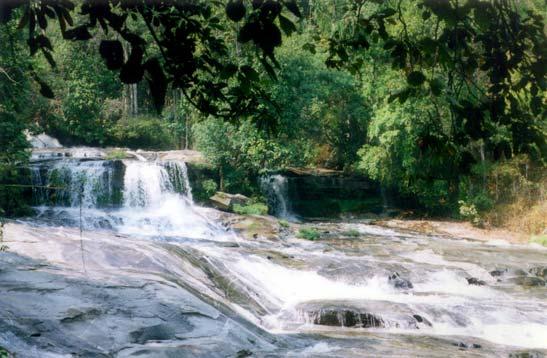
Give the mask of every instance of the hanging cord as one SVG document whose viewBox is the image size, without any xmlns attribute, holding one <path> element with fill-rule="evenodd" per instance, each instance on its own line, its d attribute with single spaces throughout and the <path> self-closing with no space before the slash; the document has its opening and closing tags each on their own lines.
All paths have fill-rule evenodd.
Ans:
<svg viewBox="0 0 547 358">
<path fill-rule="evenodd" d="M 8 248 L 8 246 L 4 245 L 3 242 L 3 238 L 4 222 L 2 217 L 0 217 L 0 252 L 3 252 L 7 250 Z"/>
<path fill-rule="evenodd" d="M 83 193 L 84 189 L 83 182 L 80 187 L 79 194 L 79 224 L 80 244 L 82 264 L 82 265 L 84 272 L 84 273 L 87 277 L 87 272 L 86 268 L 84 251 L 83 234 L 82 213 L 82 209 Z"/>
</svg>

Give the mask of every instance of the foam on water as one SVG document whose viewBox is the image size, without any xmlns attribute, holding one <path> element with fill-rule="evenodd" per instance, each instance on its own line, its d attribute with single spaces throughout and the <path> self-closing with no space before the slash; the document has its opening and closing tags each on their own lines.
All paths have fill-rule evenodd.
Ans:
<svg viewBox="0 0 547 358">
<path fill-rule="evenodd" d="M 394 230 L 367 225 L 353 225 L 342 228 L 356 228 L 363 235 L 369 235 L 375 240 L 369 251 L 364 244 L 359 256 L 353 256 L 342 250 L 323 251 L 329 243 L 290 240 L 277 245 L 258 240 L 245 242 L 245 249 L 230 249 L 216 244 L 197 248 L 205 261 L 223 263 L 217 267 L 223 277 L 233 284 L 233 288 L 256 298 L 258 304 L 267 314 L 261 317 L 233 302 L 231 306 L 237 314 L 274 332 L 281 331 L 295 322 L 283 321 L 296 315 L 283 315 L 303 304 L 312 302 L 346 301 L 365 304 L 369 301 L 376 301 L 376 306 L 386 310 L 402 307 L 425 318 L 432 323 L 432 327 L 422 327 L 418 330 L 394 328 L 382 329 L 391 333 L 470 336 L 487 340 L 494 343 L 534 348 L 547 348 L 547 319 L 544 314 L 547 304 L 536 298 L 517 300 L 518 295 L 494 287 L 496 282 L 485 268 L 471 258 L 449 259 L 442 255 L 443 250 L 419 249 L 431 244 L 414 235 L 407 235 L 408 240 L 394 241 L 393 237 L 402 235 Z M 92 229 L 105 228 L 133 237 L 206 239 L 219 241 L 233 240 L 233 236 L 208 217 L 193 202 L 186 166 L 179 162 L 164 163 L 129 160 L 124 161 L 124 173 L 119 206 L 101 207 L 99 197 L 112 197 L 115 192 L 113 166 L 105 165 L 106 161 L 81 161 L 61 160 L 46 171 L 39 167 L 32 169 L 34 181 L 47 186 L 60 177 L 67 188 L 55 194 L 58 201 L 55 207 L 38 206 L 41 216 L 47 217 L 50 223 L 69 223 L 77 226 L 81 216 L 84 227 Z M 400 290 L 390 285 L 382 265 L 402 267 L 409 272 L 416 272 L 412 290 Z M 302 268 L 288 267 L 267 259 L 257 252 L 264 247 L 294 255 L 307 264 Z M 336 348 L 322 343 L 300 352 L 301 356 L 326 354 Z M 402 245 L 393 250 L 372 250 L 373 246 L 380 247 L 379 237 L 386 237 L 385 245 Z M 290 213 L 282 191 L 278 192 L 280 213 Z M 466 279 L 470 276 L 486 281 L 488 286 L 469 285 Z M 513 248 L 495 243 L 487 249 L 509 251 Z M 51 199 L 48 192 L 35 192 L 42 201 Z M 480 244 L 472 243 L 465 247 L 470 250 L 478 250 Z M 346 274 L 349 269 L 355 269 L 355 276 Z M 274 181 L 274 185 L 278 190 L 283 185 Z M 334 275 L 340 267 L 342 275 Z M 328 277 L 323 274 L 329 265 Z M 445 243 L 439 239 L 437 245 Z"/>
</svg>

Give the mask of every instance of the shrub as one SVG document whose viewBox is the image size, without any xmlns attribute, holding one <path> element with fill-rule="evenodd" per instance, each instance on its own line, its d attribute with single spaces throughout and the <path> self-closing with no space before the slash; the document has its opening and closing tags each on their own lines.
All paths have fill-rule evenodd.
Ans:
<svg viewBox="0 0 547 358">
<path fill-rule="evenodd" d="M 210 179 L 207 179 L 202 182 L 202 190 L 203 190 L 206 197 L 208 198 L 214 195 L 218 188 L 218 186 L 216 182 L 214 180 Z"/>
<path fill-rule="evenodd" d="M 306 227 L 302 228 L 298 231 L 297 236 L 299 238 L 308 240 L 313 241 L 318 240 L 320 236 L 319 232 L 315 229 L 313 228 Z"/>
<path fill-rule="evenodd" d="M 289 228 L 290 225 L 288 221 L 284 220 L 279 220 L 278 222 L 281 227 L 284 228 Z"/>
<path fill-rule="evenodd" d="M 465 201 L 461 200 L 459 202 L 458 200 L 459 206 L 459 213 L 462 218 L 470 222 L 475 226 L 479 226 L 481 223 L 481 219 L 479 215 L 475 205 L 474 204 L 466 203 Z"/>
<path fill-rule="evenodd" d="M 121 149 L 115 149 L 107 154 L 105 158 L 107 160 L 121 160 L 126 158 L 126 151 Z"/>
<path fill-rule="evenodd" d="M 352 237 L 356 237 L 360 236 L 360 232 L 358 230 L 354 229 L 349 229 L 351 230 L 344 231 L 343 234 L 345 236 Z"/>
<path fill-rule="evenodd" d="M 162 150 L 173 149 L 176 147 L 175 140 L 168 127 L 168 123 L 157 117 L 140 116 L 132 118 L 125 118 L 116 123 L 111 132 L 113 144 L 126 146 L 133 149 L 147 149 Z"/>
<path fill-rule="evenodd" d="M 536 243 L 547 247 L 547 234 L 543 234 L 541 235 L 533 235 L 530 239 L 530 243 Z"/>
<path fill-rule="evenodd" d="M 267 215 L 268 211 L 268 206 L 263 203 L 258 202 L 256 203 L 249 204 L 247 205 L 243 205 L 235 204 L 233 208 L 234 212 L 241 215 Z"/>
</svg>

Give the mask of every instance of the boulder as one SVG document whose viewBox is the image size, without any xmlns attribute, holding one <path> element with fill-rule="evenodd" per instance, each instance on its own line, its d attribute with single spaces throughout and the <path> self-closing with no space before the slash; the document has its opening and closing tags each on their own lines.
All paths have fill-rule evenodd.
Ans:
<svg viewBox="0 0 547 358">
<path fill-rule="evenodd" d="M 538 287 L 545 286 L 545 281 L 542 279 L 538 277 L 530 276 L 521 276 L 519 277 L 511 277 L 509 281 L 522 286 L 527 287 Z"/>
<path fill-rule="evenodd" d="M 210 199 L 211 204 L 216 208 L 224 211 L 233 212 L 233 208 L 235 204 L 242 205 L 247 205 L 251 199 L 241 194 L 231 194 L 223 192 L 216 192 Z"/>
<path fill-rule="evenodd" d="M 388 279 L 390 284 L 399 289 L 411 289 L 413 288 L 413 284 L 408 280 L 401 277 L 400 277 L 399 273 L 395 272 L 394 274 L 390 275 Z"/>
<path fill-rule="evenodd" d="M 301 303 L 295 307 L 296 315 L 296 319 L 301 320 L 303 319 L 305 323 L 318 325 L 344 327 L 367 328 L 391 328 L 420 329 L 420 326 L 432 326 L 431 322 L 423 316 L 415 313 L 407 305 L 385 301 L 353 300 L 341 300 L 339 301 L 310 301 Z"/>
<path fill-rule="evenodd" d="M 486 282 L 482 280 L 480 280 L 474 277 L 469 277 L 471 278 L 467 278 L 467 281 L 469 285 L 474 285 L 481 286 L 486 285 Z"/>
<path fill-rule="evenodd" d="M 529 273 L 535 276 L 546 278 L 547 276 L 547 266 L 537 266 L 539 267 L 534 267 L 529 270 Z"/>
<path fill-rule="evenodd" d="M 28 141 L 33 148 L 63 148 L 59 141 L 55 138 L 43 133 L 35 135 L 31 135 L 28 131 L 25 134 Z"/>
<path fill-rule="evenodd" d="M 337 310 L 333 309 L 321 310 L 308 312 L 308 315 L 313 318 L 313 324 L 320 325 L 346 327 L 359 327 L 364 328 L 385 327 L 385 324 L 381 318 L 371 313 L 365 312 L 357 312 L 352 310 L 346 309 Z"/>
</svg>

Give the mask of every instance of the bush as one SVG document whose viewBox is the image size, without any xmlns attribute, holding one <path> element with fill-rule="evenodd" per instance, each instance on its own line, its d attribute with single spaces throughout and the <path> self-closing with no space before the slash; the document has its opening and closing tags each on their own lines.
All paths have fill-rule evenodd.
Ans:
<svg viewBox="0 0 547 358">
<path fill-rule="evenodd" d="M 342 234 L 345 236 L 352 237 L 356 237 L 360 236 L 360 232 L 358 230 L 354 229 L 349 229 L 351 230 L 344 231 Z"/>
<path fill-rule="evenodd" d="M 530 238 L 530 243 L 536 243 L 547 247 L 547 234 L 543 234 L 541 235 L 535 235 Z"/>
<path fill-rule="evenodd" d="M 290 225 L 288 221 L 284 220 L 279 220 L 278 222 L 281 227 L 284 228 L 289 228 Z"/>
<path fill-rule="evenodd" d="M 0 348 L 0 358 L 8 358 L 9 356 L 8 357 L 8 352 L 1 347 Z"/>
<path fill-rule="evenodd" d="M 107 160 L 121 160 L 126 158 L 126 151 L 121 149 L 115 149 L 107 154 L 105 158 Z"/>
<path fill-rule="evenodd" d="M 163 150 L 174 149 L 176 146 L 174 137 L 169 130 L 168 123 L 157 117 L 140 116 L 132 118 L 125 118 L 121 120 L 112 128 L 111 133 L 113 144 L 126 146 L 133 149 L 142 149 Z"/>
<path fill-rule="evenodd" d="M 308 240 L 313 241 L 319 239 L 320 235 L 318 231 L 316 229 L 312 228 L 308 228 L 304 227 L 305 228 L 302 228 L 298 231 L 297 236 L 299 238 Z"/>
<path fill-rule="evenodd" d="M 465 201 L 461 200 L 459 202 L 458 200 L 459 206 L 459 213 L 462 218 L 472 223 L 473 225 L 478 226 L 481 224 L 481 220 L 475 205 L 474 204 L 466 203 Z"/>
<path fill-rule="evenodd" d="M 206 198 L 209 198 L 214 195 L 218 188 L 218 187 L 217 183 L 213 180 L 211 179 L 207 179 L 202 182 L 202 189 Z"/>
<path fill-rule="evenodd" d="M 251 204 L 247 205 L 243 205 L 235 204 L 233 208 L 234 212 L 241 215 L 267 215 L 268 211 L 268 206 L 263 203 L 258 202 Z"/>
</svg>

